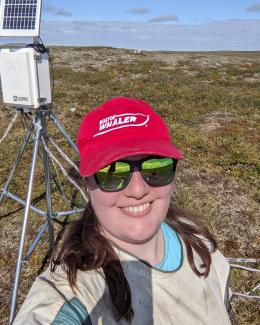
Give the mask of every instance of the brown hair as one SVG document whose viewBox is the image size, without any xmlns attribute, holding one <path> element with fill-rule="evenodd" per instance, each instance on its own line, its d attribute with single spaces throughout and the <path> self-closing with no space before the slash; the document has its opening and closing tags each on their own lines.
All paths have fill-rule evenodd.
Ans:
<svg viewBox="0 0 260 325">
<path fill-rule="evenodd" d="M 58 265 L 61 265 L 63 269 L 67 274 L 68 281 L 72 289 L 76 286 L 77 270 L 81 271 L 96 270 L 104 276 L 108 289 L 115 314 L 115 318 L 118 322 L 123 317 L 131 323 L 134 313 L 131 302 L 131 290 L 118 257 L 110 241 L 105 238 L 102 234 L 100 225 L 90 204 L 89 203 L 80 219 L 72 223 L 68 232 L 58 253 L 56 258 L 52 258 L 51 269 L 53 273 Z M 189 264 L 196 275 L 207 277 L 210 270 L 211 260 L 211 251 L 215 251 L 217 247 L 216 241 L 206 227 L 202 226 L 194 217 L 175 207 L 171 207 L 165 221 L 170 226 L 176 231 L 183 241 L 185 245 Z M 195 265 L 193 251 L 197 253 L 201 259 L 202 263 L 199 268 Z"/>
</svg>

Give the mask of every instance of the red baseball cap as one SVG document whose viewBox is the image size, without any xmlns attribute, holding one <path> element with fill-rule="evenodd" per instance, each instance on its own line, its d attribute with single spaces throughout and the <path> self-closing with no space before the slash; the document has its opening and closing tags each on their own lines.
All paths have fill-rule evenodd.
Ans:
<svg viewBox="0 0 260 325">
<path fill-rule="evenodd" d="M 80 175 L 85 177 L 95 174 L 96 172 L 114 161 L 130 156 L 143 154 L 156 155 L 178 159 L 183 159 L 183 154 L 171 142 L 169 131 L 164 121 L 159 115 L 155 113 L 151 106 L 145 101 L 133 98 L 120 97 L 116 97 L 93 109 L 84 117 L 80 126 L 77 137 L 77 144 L 79 152 L 80 164 Z"/>
</svg>

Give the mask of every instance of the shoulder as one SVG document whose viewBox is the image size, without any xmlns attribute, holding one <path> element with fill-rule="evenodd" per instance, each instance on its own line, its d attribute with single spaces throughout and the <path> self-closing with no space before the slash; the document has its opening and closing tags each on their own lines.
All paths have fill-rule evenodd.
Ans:
<svg viewBox="0 0 260 325">
<path fill-rule="evenodd" d="M 81 325 L 83 324 L 88 325 L 92 325 L 91 320 L 87 310 L 78 299 L 78 298 L 74 297 L 69 301 L 64 302 L 64 303 L 55 316 L 55 317 L 52 322 L 51 325 Z"/>
<path fill-rule="evenodd" d="M 212 267 L 214 270 L 220 285 L 223 301 L 229 300 L 227 296 L 229 293 L 229 282 L 230 266 L 227 260 L 221 252 L 217 249 L 213 254 L 212 252 Z"/>
<path fill-rule="evenodd" d="M 228 262 L 224 255 L 223 255 L 219 249 L 215 249 L 217 250 L 211 254 L 212 258 L 212 263 L 215 269 L 219 271 L 219 272 L 223 271 L 222 272 L 226 270 L 229 271 L 230 267 Z"/>
<path fill-rule="evenodd" d="M 80 324 L 88 318 L 87 310 L 81 302 L 74 295 L 67 281 L 61 276 L 58 281 L 53 279 L 49 270 L 37 277 L 30 290 L 25 300 L 14 321 L 13 325 L 28 324 L 28 325 L 35 324 L 51 324 L 55 325 L 60 324 Z M 91 322 L 89 323 L 85 322 L 84 324 L 91 324 Z"/>
</svg>

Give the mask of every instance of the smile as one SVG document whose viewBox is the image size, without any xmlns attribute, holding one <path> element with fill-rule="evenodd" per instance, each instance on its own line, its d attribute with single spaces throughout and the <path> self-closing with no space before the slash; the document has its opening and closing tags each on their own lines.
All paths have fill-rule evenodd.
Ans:
<svg viewBox="0 0 260 325">
<path fill-rule="evenodd" d="M 144 204 L 137 206 L 131 206 L 123 208 L 123 210 L 127 212 L 128 213 L 133 214 L 137 214 L 142 213 L 149 209 L 150 205 L 150 203 L 144 203 Z"/>
</svg>

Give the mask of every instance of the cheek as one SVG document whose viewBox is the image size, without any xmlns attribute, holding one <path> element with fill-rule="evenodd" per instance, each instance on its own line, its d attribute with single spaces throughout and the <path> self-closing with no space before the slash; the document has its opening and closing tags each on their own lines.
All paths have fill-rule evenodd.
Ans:
<svg viewBox="0 0 260 325">
<path fill-rule="evenodd" d="M 161 212 L 162 215 L 165 215 L 167 212 L 168 211 L 171 200 L 172 189 L 172 185 L 171 184 L 169 185 L 157 188 L 155 188 L 155 197 L 157 198 L 155 201 L 155 205 L 158 210 L 160 210 L 157 212 Z"/>
<path fill-rule="evenodd" d="M 156 187 L 154 188 L 155 196 L 159 199 L 169 201 L 171 199 L 172 189 L 172 184 L 171 184 L 164 186 L 160 187 Z"/>
<path fill-rule="evenodd" d="M 104 192 L 97 188 L 97 189 L 89 191 L 90 199 L 93 208 L 99 220 L 103 215 L 109 213 L 109 209 L 114 207 L 116 204 L 118 200 L 118 194 L 117 192 L 113 192 L 109 193 L 108 192 Z"/>
</svg>

